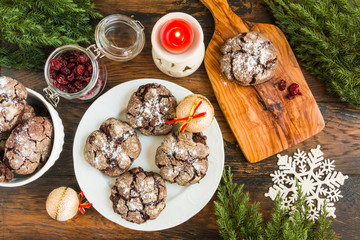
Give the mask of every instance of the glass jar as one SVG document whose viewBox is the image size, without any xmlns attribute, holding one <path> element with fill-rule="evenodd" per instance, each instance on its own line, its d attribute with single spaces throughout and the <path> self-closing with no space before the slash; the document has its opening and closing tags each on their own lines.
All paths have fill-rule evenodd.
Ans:
<svg viewBox="0 0 360 240">
<path fill-rule="evenodd" d="M 128 61 L 132 59 L 138 55 L 142 50 L 144 46 L 145 42 L 144 28 L 142 24 L 138 21 L 123 15 L 119 14 L 110 15 L 101 20 L 97 26 L 95 32 L 95 39 L 98 49 L 108 58 L 117 61 Z"/>
<path fill-rule="evenodd" d="M 47 99 L 50 103 L 56 107 L 60 100 L 59 97 L 62 97 L 69 100 L 73 100 L 77 102 L 85 102 L 93 99 L 101 93 L 105 86 L 107 81 L 107 73 L 105 65 L 98 59 L 98 54 L 96 55 L 90 50 L 92 46 L 86 49 L 82 47 L 74 45 L 65 45 L 54 50 L 49 56 L 45 64 L 44 73 L 45 77 L 48 87 L 44 89 L 45 95 Z M 71 93 L 67 92 L 61 90 L 55 86 L 54 81 L 50 76 L 50 61 L 59 57 L 66 52 L 70 51 L 80 51 L 86 55 L 89 59 L 92 66 L 92 75 L 90 80 L 88 84 L 82 90 L 75 92 Z"/>
<path fill-rule="evenodd" d="M 100 59 L 105 56 L 112 60 L 119 61 L 127 61 L 132 59 L 138 55 L 143 49 L 145 41 L 144 28 L 142 24 L 138 21 L 123 15 L 116 14 L 114 15 L 110 15 L 101 20 L 97 26 L 95 32 L 95 37 L 96 43 L 86 48 L 75 45 L 68 45 L 62 46 L 54 50 L 49 56 L 45 64 L 44 70 L 44 74 L 48 87 L 44 89 L 45 96 L 50 103 L 56 107 L 60 100 L 60 97 L 77 102 L 85 102 L 93 100 L 100 95 L 106 84 L 107 80 L 107 73 L 105 65 Z M 65 53 L 72 51 L 79 51 L 83 53 L 88 57 L 92 67 L 92 75 L 87 85 L 82 89 L 76 92 L 70 92 L 65 88 L 59 89 L 59 85 L 51 77 L 50 71 L 51 65 L 51 60 L 58 58 Z"/>
</svg>

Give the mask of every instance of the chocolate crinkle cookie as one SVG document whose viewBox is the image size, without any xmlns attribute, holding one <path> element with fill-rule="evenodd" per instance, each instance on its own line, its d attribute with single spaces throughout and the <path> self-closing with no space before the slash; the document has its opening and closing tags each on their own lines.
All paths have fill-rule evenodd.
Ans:
<svg viewBox="0 0 360 240">
<path fill-rule="evenodd" d="M 35 117 L 36 114 L 35 113 L 34 108 L 30 105 L 26 103 L 25 102 L 24 112 L 22 118 L 21 117 L 21 122 L 23 122 L 33 117 Z"/>
<path fill-rule="evenodd" d="M 1 76 L 0 79 L 0 134 L 7 131 L 11 131 L 20 121 L 23 115 L 26 102 L 27 95 L 27 91 L 25 87 L 19 82 L 9 77 Z"/>
<path fill-rule="evenodd" d="M 35 116 L 34 108 L 26 103 L 25 104 L 24 111 L 22 117 L 20 121 L 20 123 L 25 121 Z M 4 151 L 5 147 L 5 144 L 11 132 L 10 129 L 9 131 L 5 131 L 0 133 L 0 151 Z"/>
<path fill-rule="evenodd" d="M 172 130 L 173 124 L 166 124 L 165 122 L 169 121 L 175 117 L 175 113 L 177 102 L 175 98 L 169 90 L 165 86 L 155 83 L 151 83 L 144 85 L 140 86 L 136 92 L 132 94 L 127 107 L 127 114 L 126 116 L 127 120 L 133 128 L 138 128 L 143 135 L 166 135 Z"/>
<path fill-rule="evenodd" d="M 12 172 L 4 163 L 0 162 L 0 182 L 4 182 L 6 183 L 10 182 L 13 178 L 13 174 Z"/>
<path fill-rule="evenodd" d="M 5 145 L 4 162 L 9 168 L 11 170 L 18 174 L 25 175 L 33 173 L 42 161 L 43 163 L 49 156 L 51 151 L 53 131 L 53 126 L 49 119 L 44 117 L 33 117 L 18 125 L 14 129 L 7 140 Z"/>
<path fill-rule="evenodd" d="M 184 131 L 177 135 L 174 133 L 170 133 L 164 140 L 157 150 L 155 160 L 156 165 L 160 168 L 160 175 L 167 181 L 171 183 L 175 182 L 180 185 L 185 186 L 199 182 L 206 174 L 208 167 L 209 148 L 206 143 L 206 137 L 201 133 L 192 133 Z"/>
<path fill-rule="evenodd" d="M 266 36 L 259 32 L 253 31 L 249 32 L 241 33 L 238 35 L 225 41 L 220 50 L 223 55 L 220 57 L 220 66 L 221 70 L 229 80 L 233 80 L 242 85 L 255 85 L 260 84 L 269 80 L 274 76 L 278 67 L 278 61 L 276 49 Z"/>
<path fill-rule="evenodd" d="M 133 162 L 139 155 L 141 151 L 141 145 L 135 130 L 126 123 L 114 118 L 109 118 L 101 124 L 100 129 L 93 132 L 87 138 L 84 149 L 84 155 L 87 162 L 94 167 L 106 175 L 112 177 L 118 176 L 125 172 L 131 166 Z"/>
<path fill-rule="evenodd" d="M 167 196 L 167 192 L 165 182 L 158 173 L 150 172 L 146 172 L 140 167 L 136 167 L 117 178 L 115 184 L 112 189 L 110 199 L 113 203 L 113 210 L 126 220 L 134 223 L 141 224 L 148 220 L 152 220 L 157 218 L 166 205 L 165 202 Z"/>
</svg>

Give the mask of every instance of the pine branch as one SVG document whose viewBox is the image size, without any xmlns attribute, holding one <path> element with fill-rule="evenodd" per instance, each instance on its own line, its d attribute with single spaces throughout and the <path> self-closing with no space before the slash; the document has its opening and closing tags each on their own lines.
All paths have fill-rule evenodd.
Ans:
<svg viewBox="0 0 360 240">
<path fill-rule="evenodd" d="M 324 0 L 320 1 L 308 0 L 265 0 L 273 13 L 277 23 L 284 32 L 298 57 L 302 62 L 303 66 L 320 79 L 326 83 L 329 92 L 338 95 L 342 101 L 348 102 L 351 107 L 360 108 L 360 6 L 360 2 L 356 0 Z"/>
<path fill-rule="evenodd" d="M 216 211 L 215 213 L 218 217 L 218 223 L 220 227 L 220 235 L 225 239 L 238 239 L 240 236 L 247 239 L 250 239 L 255 236 L 257 240 L 260 232 L 257 230 L 262 228 L 262 216 L 257 210 L 259 203 L 249 204 L 249 193 L 243 194 L 242 190 L 244 185 L 239 186 L 235 183 L 233 183 L 231 169 L 229 168 L 227 174 L 224 169 L 224 172 L 222 180 L 224 184 L 219 186 L 218 193 L 218 197 L 219 201 L 215 201 Z"/>
<path fill-rule="evenodd" d="M 320 215 L 318 222 L 315 223 L 309 219 L 310 213 L 310 207 L 306 205 L 306 197 L 302 195 L 301 188 L 297 185 L 298 189 L 297 200 L 295 203 L 292 211 L 282 208 L 282 200 L 279 195 L 275 201 L 271 219 L 265 226 L 261 214 L 258 210 L 259 203 L 249 204 L 249 194 L 242 192 L 244 185 L 239 185 L 233 182 L 233 176 L 230 167 L 226 170 L 224 169 L 222 181 L 218 188 L 218 201 L 214 201 L 215 207 L 215 213 L 218 218 L 219 232 L 224 239 L 280 239 L 288 240 L 313 239 L 334 239 L 335 232 L 327 232 L 331 225 L 331 221 L 327 219 L 326 204 L 324 204 L 323 211 Z"/>
<path fill-rule="evenodd" d="M 0 16 L 0 41 L 1 45 L 0 58 L 0 66 L 28 69 L 43 69 L 49 48 L 57 47 L 68 44 L 88 44 L 92 42 L 94 37 L 94 26 L 90 25 L 89 20 L 101 17 L 101 15 L 93 10 L 94 6 L 90 0 L 20 0 L 14 1 L 4 0 L 0 0 Z"/>
</svg>

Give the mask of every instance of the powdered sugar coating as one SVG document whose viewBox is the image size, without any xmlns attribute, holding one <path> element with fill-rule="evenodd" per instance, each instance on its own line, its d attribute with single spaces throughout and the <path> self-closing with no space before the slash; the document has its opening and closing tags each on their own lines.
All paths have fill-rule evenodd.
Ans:
<svg viewBox="0 0 360 240">
<path fill-rule="evenodd" d="M 33 117 L 18 125 L 11 133 L 5 145 L 4 163 L 12 170 L 16 173 L 24 175 L 33 173 L 42 161 L 43 162 L 48 158 L 52 144 L 53 128 L 52 124 L 48 118 L 42 117 Z"/>
<path fill-rule="evenodd" d="M 262 83 L 272 78 L 277 70 L 278 62 L 276 50 L 272 43 L 261 33 L 254 31 L 246 33 L 242 33 L 234 37 L 227 40 L 220 49 L 223 55 L 220 59 L 220 68 L 228 79 L 235 80 L 242 85 L 254 85 Z"/>
<path fill-rule="evenodd" d="M 10 131 L 18 124 L 22 117 L 24 110 L 25 105 L 25 101 L 27 97 L 27 91 L 25 87 L 19 82 L 9 77 L 1 76 L 0 79 L 0 133 Z"/>
<path fill-rule="evenodd" d="M 110 177 L 118 176 L 126 171 L 132 164 L 135 159 L 139 156 L 141 149 L 141 145 L 136 133 L 133 128 L 132 128 L 126 123 L 114 118 L 110 118 L 102 123 L 99 130 L 92 132 L 87 139 L 84 150 L 85 159 L 94 167 Z"/>
<path fill-rule="evenodd" d="M 165 201 L 167 196 L 167 192 L 164 180 L 160 176 L 159 174 L 152 172 L 146 172 L 140 167 L 136 167 L 117 178 L 113 187 L 112 187 L 110 199 L 113 203 L 113 210 L 126 220 L 134 223 L 141 224 L 148 220 L 152 220 L 158 217 L 161 212 L 166 206 Z"/>
<path fill-rule="evenodd" d="M 23 114 L 21 120 L 18 122 L 20 123 L 25 121 L 35 116 L 34 108 L 33 107 L 29 105 L 25 102 L 25 105 Z M 11 130 L 7 130 L 9 131 L 5 131 L 1 133 L 0 134 L 0 152 L 5 150 L 5 144 L 11 132 Z"/>
<path fill-rule="evenodd" d="M 156 165 L 160 168 L 160 175 L 167 181 L 171 183 L 175 182 L 180 185 L 184 186 L 197 183 L 205 176 L 208 168 L 208 156 L 210 152 L 209 148 L 206 143 L 206 136 L 202 135 L 202 133 L 192 133 L 184 131 L 177 136 L 175 133 L 170 133 L 164 140 L 157 150 L 155 160 Z"/>
<path fill-rule="evenodd" d="M 164 135 L 170 132 L 172 128 L 173 124 L 164 124 L 175 117 L 175 111 L 177 104 L 175 97 L 171 93 L 166 87 L 156 83 L 151 83 L 144 85 L 140 86 L 136 92 L 132 94 L 127 107 L 127 113 L 126 118 L 130 125 L 134 128 L 138 128 L 142 134 L 147 135 Z"/>
</svg>

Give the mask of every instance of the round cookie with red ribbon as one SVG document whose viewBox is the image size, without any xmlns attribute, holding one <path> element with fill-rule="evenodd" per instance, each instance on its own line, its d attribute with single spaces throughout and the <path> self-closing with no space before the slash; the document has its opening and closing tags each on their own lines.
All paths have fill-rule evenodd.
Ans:
<svg viewBox="0 0 360 240">
<path fill-rule="evenodd" d="M 178 105 L 176 109 L 176 118 L 166 123 L 171 123 L 176 122 L 180 124 L 179 132 L 184 132 L 185 130 L 189 132 L 201 132 L 208 128 L 211 124 L 213 120 L 214 116 L 214 109 L 211 103 L 205 96 L 198 94 L 193 94 L 184 98 Z"/>
</svg>

